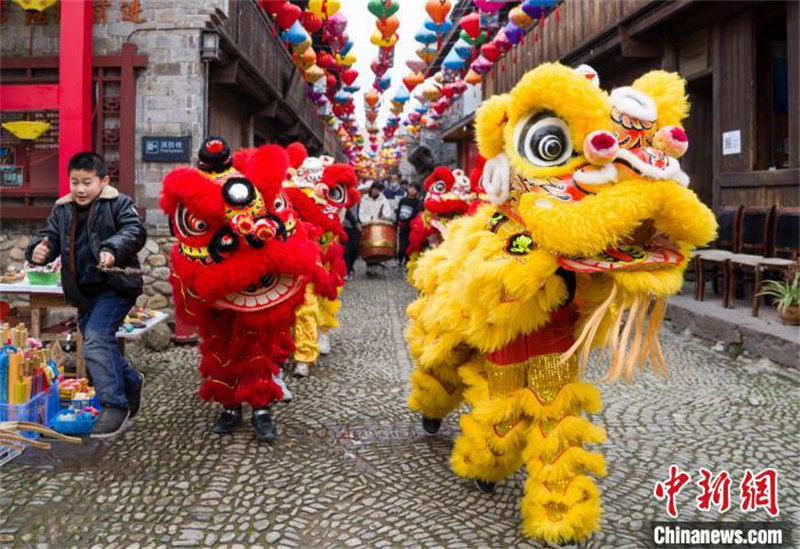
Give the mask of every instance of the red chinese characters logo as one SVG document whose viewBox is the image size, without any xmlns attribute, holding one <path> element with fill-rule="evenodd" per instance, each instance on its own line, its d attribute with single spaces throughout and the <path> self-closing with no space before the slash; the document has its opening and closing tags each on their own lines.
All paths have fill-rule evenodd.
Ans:
<svg viewBox="0 0 800 549">
<path fill-rule="evenodd" d="M 739 485 L 740 509 L 744 512 L 754 512 L 762 508 L 772 517 L 779 516 L 778 493 L 778 471 L 768 467 L 757 474 L 747 468 Z M 733 480 L 728 471 L 724 470 L 716 475 L 704 468 L 699 469 L 701 477 L 696 483 L 701 492 L 695 499 L 696 508 L 701 511 L 710 511 L 715 509 L 720 513 L 726 513 L 731 507 L 731 487 Z M 670 517 L 677 518 L 678 514 L 677 498 L 681 491 L 691 480 L 690 474 L 674 465 L 670 465 L 668 478 L 655 484 L 654 495 L 657 500 L 666 502 L 666 510 Z"/>
</svg>

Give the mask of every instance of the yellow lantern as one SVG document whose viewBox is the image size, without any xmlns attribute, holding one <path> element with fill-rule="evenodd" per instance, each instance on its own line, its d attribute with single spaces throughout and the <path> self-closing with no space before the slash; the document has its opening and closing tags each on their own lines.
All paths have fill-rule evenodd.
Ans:
<svg viewBox="0 0 800 549">
<path fill-rule="evenodd" d="M 339 0 L 310 0 L 308 4 L 308 10 L 315 14 L 318 17 L 324 20 L 330 17 L 340 10 L 341 5 Z"/>
<path fill-rule="evenodd" d="M 58 0 L 12 0 L 25 11 L 37 12 L 41 12 L 47 9 L 55 4 Z"/>
</svg>

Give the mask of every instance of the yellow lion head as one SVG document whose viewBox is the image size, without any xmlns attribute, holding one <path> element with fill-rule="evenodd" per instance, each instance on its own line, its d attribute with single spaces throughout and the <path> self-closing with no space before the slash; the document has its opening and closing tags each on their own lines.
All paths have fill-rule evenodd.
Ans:
<svg viewBox="0 0 800 549">
<path fill-rule="evenodd" d="M 490 98 L 477 112 L 476 129 L 479 150 L 487 159 L 482 182 L 496 207 L 525 226 L 537 248 L 552 253 L 562 268 L 578 274 L 578 301 L 594 302 L 599 310 L 616 314 L 617 335 L 623 311 L 629 309 L 642 325 L 652 299 L 660 300 L 679 291 L 691 250 L 712 240 L 716 231 L 715 217 L 688 187 L 688 178 L 680 168 L 679 159 L 689 142 L 680 125 L 689 110 L 684 81 L 677 75 L 660 71 L 649 72 L 627 87 L 607 93 L 584 71 L 547 63 L 527 73 L 510 93 Z M 598 313 L 587 321 L 588 343 L 598 334 L 598 326 L 608 315 Z M 632 363 L 623 368 L 628 375 Z"/>
</svg>

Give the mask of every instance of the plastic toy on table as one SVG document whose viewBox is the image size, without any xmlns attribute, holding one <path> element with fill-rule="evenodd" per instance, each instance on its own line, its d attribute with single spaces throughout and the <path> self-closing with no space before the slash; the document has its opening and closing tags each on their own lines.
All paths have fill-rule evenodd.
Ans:
<svg viewBox="0 0 800 549">
<path fill-rule="evenodd" d="M 61 260 L 58 258 L 49 264 L 41 266 L 26 262 L 24 268 L 29 284 L 34 285 L 56 285 L 60 280 Z"/>
</svg>

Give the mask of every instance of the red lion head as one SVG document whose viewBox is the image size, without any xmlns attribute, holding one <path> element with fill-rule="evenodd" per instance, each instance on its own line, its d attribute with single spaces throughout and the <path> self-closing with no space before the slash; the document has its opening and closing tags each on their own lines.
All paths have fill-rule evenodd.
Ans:
<svg viewBox="0 0 800 549">
<path fill-rule="evenodd" d="M 462 214 L 466 212 L 469 206 L 465 196 L 457 192 L 456 186 L 457 180 L 452 171 L 448 168 L 443 166 L 438 166 L 424 182 L 425 187 L 427 194 L 424 203 L 425 209 L 437 216 L 448 217 Z"/>
<path fill-rule="evenodd" d="M 171 257 L 177 299 L 189 308 L 191 304 L 202 303 L 212 308 L 254 313 L 302 300 L 302 289 L 307 281 L 321 282 L 326 275 L 318 264 L 319 252 L 305 225 L 297 219 L 291 203 L 281 187 L 289 162 L 286 152 L 279 146 L 268 145 L 237 154 L 235 168 L 227 145 L 221 138 L 210 138 L 204 143 L 200 153 L 199 169 L 185 167 L 172 170 L 164 180 L 160 205 L 169 218 L 172 232 L 177 239 Z"/>
</svg>

